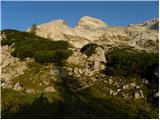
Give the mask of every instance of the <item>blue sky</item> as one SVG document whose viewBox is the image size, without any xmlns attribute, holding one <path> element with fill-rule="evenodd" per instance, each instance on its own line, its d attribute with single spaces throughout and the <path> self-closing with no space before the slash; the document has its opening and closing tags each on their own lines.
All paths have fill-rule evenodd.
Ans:
<svg viewBox="0 0 160 120">
<path fill-rule="evenodd" d="M 146 20 L 154 18 L 158 18 L 158 7 L 159 9 L 158 1 L 140 1 L 142 2 L 135 1 L 131 2 L 127 1 L 123 2 L 111 2 L 107 1 L 95 2 L 64 2 L 46 1 L 36 2 L 30 1 L 26 2 L 24 1 L 18 2 L 14 1 L 3 1 L 1 10 L 2 10 L 2 23 L 1 29 L 17 29 L 23 31 L 24 31 L 34 23 L 39 24 L 47 22 L 56 19 L 63 19 L 72 27 L 76 26 L 79 20 L 82 16 L 90 16 L 102 19 L 104 21 L 108 24 L 114 26 L 124 26 L 129 24 L 140 23 L 141 23 Z"/>
</svg>

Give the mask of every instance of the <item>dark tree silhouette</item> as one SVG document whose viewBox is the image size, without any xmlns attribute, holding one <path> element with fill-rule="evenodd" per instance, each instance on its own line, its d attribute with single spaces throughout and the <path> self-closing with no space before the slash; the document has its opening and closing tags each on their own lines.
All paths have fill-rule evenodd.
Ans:
<svg viewBox="0 0 160 120">
<path fill-rule="evenodd" d="M 30 33 L 35 34 L 36 34 L 37 26 L 36 24 L 33 24 L 30 30 Z"/>
</svg>

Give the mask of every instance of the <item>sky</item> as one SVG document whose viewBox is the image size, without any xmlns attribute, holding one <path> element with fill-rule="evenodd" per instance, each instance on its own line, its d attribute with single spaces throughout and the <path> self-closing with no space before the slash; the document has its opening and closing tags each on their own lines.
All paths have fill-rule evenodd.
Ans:
<svg viewBox="0 0 160 120">
<path fill-rule="evenodd" d="M 28 28 L 34 24 L 40 24 L 48 22 L 54 20 L 59 19 L 63 19 L 67 22 L 70 27 L 75 27 L 81 17 L 85 16 L 89 16 L 98 18 L 104 21 L 105 22 L 109 25 L 114 26 L 125 26 L 129 24 L 143 23 L 146 20 L 159 17 L 158 8 L 159 8 L 158 1 L 132 1 L 134 2 L 128 1 L 119 2 L 111 1 L 97 1 L 93 2 L 81 1 L 77 2 L 75 1 L 69 2 L 44 1 L 35 2 L 31 1 L 2 1 L 1 4 L 1 29 L 15 29 L 19 30 L 24 31 Z"/>
</svg>

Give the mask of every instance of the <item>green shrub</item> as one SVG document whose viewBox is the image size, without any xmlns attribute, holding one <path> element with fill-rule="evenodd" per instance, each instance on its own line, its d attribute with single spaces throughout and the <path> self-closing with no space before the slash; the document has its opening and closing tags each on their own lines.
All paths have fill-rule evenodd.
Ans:
<svg viewBox="0 0 160 120">
<path fill-rule="evenodd" d="M 107 73 L 111 75 L 117 75 L 128 76 L 139 75 L 144 78 L 151 79 L 153 76 L 153 72 L 158 66 L 159 62 L 158 58 L 158 54 L 152 53 L 143 52 L 133 51 L 129 51 L 124 49 L 120 49 L 116 48 L 109 52 L 106 56 L 107 64 L 106 63 Z"/>
<path fill-rule="evenodd" d="M 53 62 L 55 54 L 55 51 L 37 51 L 35 54 L 35 61 L 37 62 L 44 63 L 49 62 Z"/>
<path fill-rule="evenodd" d="M 15 43 L 14 48 L 15 46 L 15 49 L 11 54 L 16 57 L 19 57 L 20 59 L 24 59 L 28 57 L 33 58 L 35 58 L 36 61 L 42 63 L 53 62 L 60 63 L 64 60 L 65 60 L 71 55 L 71 51 L 69 50 L 68 49 L 70 45 L 69 44 L 67 41 L 61 41 L 63 40 L 57 41 L 53 41 L 45 38 L 39 37 L 33 34 L 25 32 L 22 32 L 14 30 L 2 30 L 2 34 L 3 32 L 5 34 L 7 39 L 6 40 L 2 40 L 2 45 L 10 45 L 14 43 Z"/>
<path fill-rule="evenodd" d="M 88 56 L 89 57 L 93 54 L 95 53 L 96 46 L 97 47 L 99 46 L 96 44 L 90 43 L 86 45 L 81 48 L 80 52 Z"/>
<path fill-rule="evenodd" d="M 9 45 L 9 46 L 13 44 L 14 42 L 14 40 L 2 40 L 1 43 L 2 47 L 4 45 Z"/>
<path fill-rule="evenodd" d="M 68 50 L 57 50 L 53 51 L 37 51 L 35 54 L 35 61 L 42 63 L 56 62 L 54 63 L 59 64 L 63 63 L 64 60 L 68 59 L 68 58 L 72 53 L 72 51 Z"/>
</svg>

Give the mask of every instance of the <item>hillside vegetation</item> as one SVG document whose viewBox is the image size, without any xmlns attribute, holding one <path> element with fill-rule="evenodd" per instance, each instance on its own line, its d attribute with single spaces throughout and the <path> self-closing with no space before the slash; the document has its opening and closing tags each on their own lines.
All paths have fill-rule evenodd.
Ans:
<svg viewBox="0 0 160 120">
<path fill-rule="evenodd" d="M 133 51 L 125 49 L 115 48 L 107 54 L 106 55 L 107 65 L 106 63 L 107 69 L 106 73 L 111 75 L 115 75 L 130 76 L 139 75 L 143 78 L 149 79 L 153 79 L 153 74 L 154 70 L 158 67 L 159 62 L 159 58 L 158 53 L 149 53 L 141 51 Z"/>
<path fill-rule="evenodd" d="M 34 60 L 41 63 L 43 63 L 54 62 L 58 64 L 59 64 L 68 58 L 72 53 L 72 51 L 68 49 L 69 47 L 69 43 L 66 41 L 51 41 L 51 40 L 36 36 L 36 35 L 30 33 L 24 32 L 20 32 L 16 30 L 4 30 L 3 29 L 2 34 L 4 33 L 5 34 L 7 39 L 4 40 L 3 39 L 1 44 L 4 45 L 10 45 L 14 44 L 14 48 L 15 48 L 13 52 L 12 53 L 13 56 L 18 57 L 21 59 L 24 59 L 28 57 L 36 59 Z"/>
<path fill-rule="evenodd" d="M 3 80 L 5 84 L 2 89 L 2 97 L 1 104 L 2 108 L 1 110 L 2 118 L 39 118 L 43 119 L 44 118 L 66 118 L 71 119 L 75 118 L 88 119 L 129 119 L 157 119 L 159 114 L 159 110 L 158 106 L 159 102 L 156 97 L 156 101 L 150 100 L 159 89 L 158 76 L 156 76 L 155 71 L 158 67 L 159 63 L 159 54 L 122 48 L 115 48 L 104 50 L 106 49 L 97 44 L 91 43 L 85 45 L 80 49 L 75 48 L 71 50 L 70 45 L 67 41 L 59 40 L 61 41 L 55 41 L 37 36 L 32 33 L 22 32 L 15 30 L 2 30 L 2 32 L 5 36 L 1 42 L 2 46 L 8 45 L 14 49 L 9 57 L 17 57 L 21 59 L 16 60 L 26 62 L 27 69 L 21 74 L 7 81 Z M 12 64 L 16 64 L 9 61 L 2 70 L 3 74 L 9 69 L 14 70 Z M 9 84 L 13 87 L 8 88 L 4 86 Z M 27 58 L 34 58 L 30 61 L 27 61 Z M 47 87 L 52 88 L 50 91 L 46 90 Z M 148 83 L 143 82 L 144 78 Z"/>
</svg>

